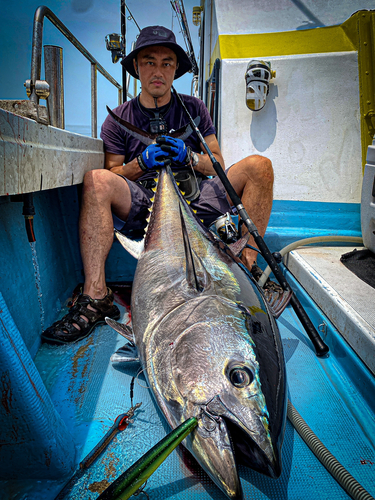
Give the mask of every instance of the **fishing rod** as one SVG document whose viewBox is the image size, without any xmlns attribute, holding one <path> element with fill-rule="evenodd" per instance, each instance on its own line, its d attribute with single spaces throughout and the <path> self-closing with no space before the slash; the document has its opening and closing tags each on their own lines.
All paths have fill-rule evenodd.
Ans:
<svg viewBox="0 0 375 500">
<path fill-rule="evenodd" d="M 170 0 L 171 5 L 176 14 L 187 49 L 187 53 L 192 65 L 192 70 L 194 75 L 198 75 L 198 67 L 195 56 L 192 42 L 188 24 L 184 7 L 183 0 Z"/>
<path fill-rule="evenodd" d="M 191 125 L 208 154 L 214 169 L 223 184 L 225 189 L 236 208 L 238 213 L 248 229 L 249 233 L 253 236 L 255 242 L 263 257 L 271 269 L 278 282 L 285 291 L 292 291 L 291 295 L 290 302 L 313 345 L 317 356 L 321 357 L 329 352 L 329 348 L 321 338 L 300 302 L 292 290 L 276 261 L 247 212 L 220 164 L 213 155 L 202 135 L 200 131 L 175 88 L 172 86 L 175 95 L 188 117 Z"/>
</svg>

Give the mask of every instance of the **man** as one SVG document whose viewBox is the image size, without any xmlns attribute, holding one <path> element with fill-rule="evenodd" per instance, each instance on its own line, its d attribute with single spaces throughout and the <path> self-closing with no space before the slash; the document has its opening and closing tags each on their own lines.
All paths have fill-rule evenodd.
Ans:
<svg viewBox="0 0 375 500">
<path fill-rule="evenodd" d="M 156 168 L 169 163 L 174 170 L 193 168 L 200 181 L 200 194 L 190 203 L 207 227 L 221 215 L 231 211 L 232 204 L 214 170 L 208 155 L 194 132 L 183 139 L 164 137 L 146 147 L 137 135 L 125 130 L 110 115 L 104 122 L 101 135 L 105 148 L 105 169 L 89 171 L 85 176 L 83 186 L 83 198 L 80 219 L 80 244 L 85 276 L 84 289 L 67 315 L 42 333 L 43 340 L 50 343 L 66 343 L 85 338 L 97 324 L 102 324 L 106 315 L 118 320 L 120 314 L 118 309 L 113 303 L 113 293 L 106 287 L 105 274 L 105 262 L 113 241 L 113 224 L 117 229 L 130 233 L 143 227 L 153 193 L 151 189 Z M 149 133 L 150 128 L 169 133 L 186 125 L 188 121 L 171 88 L 174 80 L 190 70 L 191 64 L 184 50 L 176 43 L 174 34 L 164 27 L 154 26 L 142 30 L 137 40 L 135 48 L 122 62 L 130 74 L 141 81 L 141 92 L 139 96 L 115 109 L 114 113 L 122 119 Z M 272 206 L 273 170 L 269 159 L 254 154 L 231 166 L 227 174 L 229 179 L 262 236 L 265 232 Z M 224 162 L 207 109 L 200 100 L 190 96 L 181 96 L 191 115 L 199 122 L 198 126 L 208 146 L 219 163 L 224 168 Z M 242 256 L 243 262 L 250 270 L 255 263 L 257 252 L 251 249 L 244 249 Z"/>
</svg>

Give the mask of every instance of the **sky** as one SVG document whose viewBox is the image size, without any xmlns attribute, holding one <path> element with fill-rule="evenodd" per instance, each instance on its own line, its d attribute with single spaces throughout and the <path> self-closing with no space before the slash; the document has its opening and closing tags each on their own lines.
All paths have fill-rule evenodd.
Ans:
<svg viewBox="0 0 375 500">
<path fill-rule="evenodd" d="M 108 33 L 121 33 L 120 0 L 48 0 L 44 2 L 39 0 L 0 0 L 0 99 L 27 99 L 24 81 L 30 78 L 33 20 L 36 9 L 41 5 L 47 6 L 65 25 L 79 41 L 106 70 L 121 84 L 122 74 L 120 63 L 112 64 L 111 53 L 105 48 L 105 37 Z M 65 129 L 90 135 L 91 125 L 90 97 L 91 93 L 91 65 L 80 53 L 52 24 L 49 20 L 44 19 L 43 44 L 63 46 L 65 111 Z M 186 49 L 185 44 L 176 15 L 172 15 L 170 0 L 127 0 L 126 3 L 138 24 L 142 28 L 149 25 L 162 25 L 173 30 L 180 45 Z M 106 117 L 106 105 L 112 108 L 117 105 L 118 97 L 117 90 L 98 72 L 98 129 Z M 198 28 L 192 24 L 192 7 L 200 4 L 200 0 L 183 0 L 193 42 L 196 59 L 198 60 L 199 45 Z M 177 92 L 190 94 L 192 74 L 188 74 L 175 81 Z M 139 31 L 134 22 L 127 20 L 127 54 Z M 42 60 L 42 79 L 44 79 L 44 69 Z M 41 99 L 40 104 L 46 105 L 46 101 Z"/>
</svg>

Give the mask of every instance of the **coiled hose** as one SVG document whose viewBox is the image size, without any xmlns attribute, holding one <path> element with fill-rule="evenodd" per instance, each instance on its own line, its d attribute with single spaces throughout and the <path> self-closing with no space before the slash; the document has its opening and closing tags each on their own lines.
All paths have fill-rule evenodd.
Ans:
<svg viewBox="0 0 375 500">
<path fill-rule="evenodd" d="M 355 500 L 375 500 L 338 461 L 330 452 L 313 432 L 289 400 L 288 401 L 287 412 L 288 418 L 304 441 L 318 459 L 345 491 Z"/>
<path fill-rule="evenodd" d="M 329 235 L 327 236 L 321 236 L 302 239 L 292 243 L 283 248 L 279 253 L 280 253 L 282 257 L 291 251 L 301 246 L 307 245 L 312 243 L 325 242 L 352 242 L 358 244 L 363 244 L 363 240 L 361 237 L 341 236 Z M 258 282 L 259 287 L 263 287 L 267 280 L 271 272 L 269 265 L 263 273 Z"/>
<path fill-rule="evenodd" d="M 375 500 L 337 460 L 313 432 L 289 400 L 288 401 L 287 413 L 290 421 L 306 444 L 322 464 L 346 492 L 350 496 L 355 500 Z M 299 247 L 313 243 L 324 242 L 352 242 L 358 244 L 363 244 L 363 239 L 359 237 L 341 236 L 329 235 L 331 236 L 323 236 L 307 238 L 294 242 L 283 248 L 280 252 L 282 257 L 291 251 Z M 271 272 L 269 265 L 258 281 L 259 286 L 263 287 L 267 280 Z"/>
</svg>

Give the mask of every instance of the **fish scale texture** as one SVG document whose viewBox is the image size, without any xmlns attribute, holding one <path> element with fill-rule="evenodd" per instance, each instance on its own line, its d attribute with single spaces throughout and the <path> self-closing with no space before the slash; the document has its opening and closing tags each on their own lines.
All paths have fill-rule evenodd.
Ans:
<svg viewBox="0 0 375 500">
<path fill-rule="evenodd" d="M 77 463 L 83 459 L 111 426 L 118 415 L 125 412 L 130 406 L 129 388 L 132 377 L 137 371 L 137 364 L 111 365 L 110 357 L 126 340 L 107 326 L 97 328 L 91 336 L 76 344 L 65 346 L 42 346 L 35 361 L 54 402 L 73 437 L 77 447 Z M 366 415 L 366 406 L 354 389 L 344 373 L 339 373 L 339 366 L 333 357 L 321 361 L 314 355 L 293 311 L 289 307 L 278 321 L 283 341 L 287 370 L 290 399 L 298 411 L 327 447 L 371 494 L 375 496 L 375 452 L 353 418 L 357 405 L 362 404 Z M 318 461 L 294 429 L 291 423 L 287 421 L 283 451 L 283 471 L 279 479 L 273 480 L 239 465 L 239 473 L 245 499 L 312 500 L 345 499 L 349 497 Z M 140 373 L 134 386 L 134 402 L 142 402 L 142 407 L 136 414 L 133 424 L 115 438 L 66 498 L 95 500 L 103 490 L 133 463 L 169 432 L 168 424 L 152 399 L 144 378 Z M 166 459 L 149 480 L 145 488 L 150 500 L 182 499 L 226 499 L 224 495 L 212 482 L 188 451 L 181 446 Z M 0 499 L 52 500 L 69 478 L 65 478 L 61 482 L 35 481 L 0 484 Z M 336 390 L 337 380 L 341 380 L 345 402 Z M 374 429 L 373 416 L 369 413 L 368 428 Z M 120 306 L 123 322 L 127 318 L 125 309 Z"/>
</svg>

